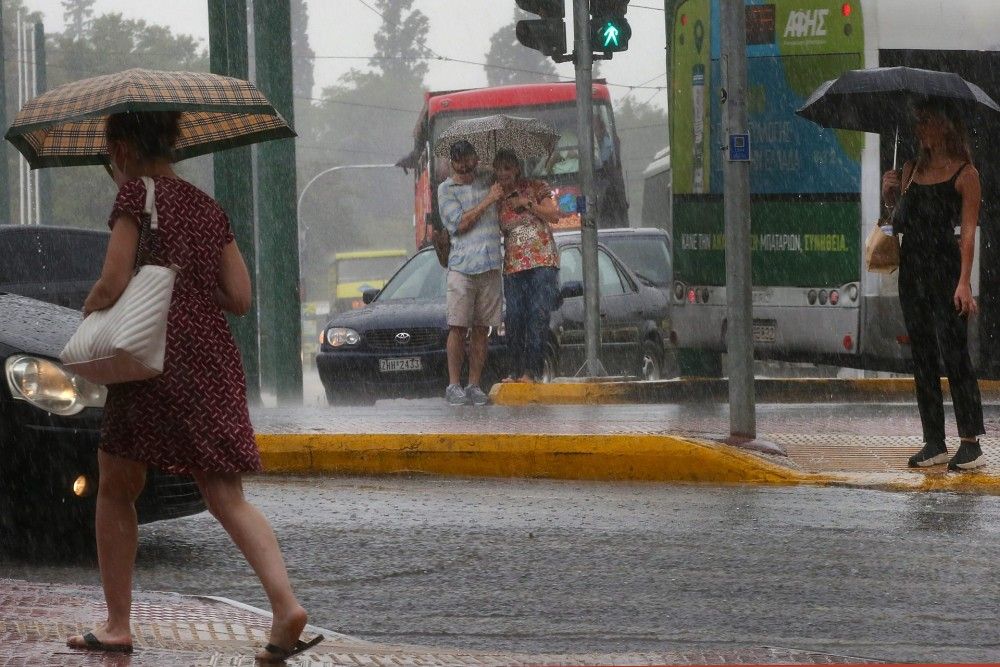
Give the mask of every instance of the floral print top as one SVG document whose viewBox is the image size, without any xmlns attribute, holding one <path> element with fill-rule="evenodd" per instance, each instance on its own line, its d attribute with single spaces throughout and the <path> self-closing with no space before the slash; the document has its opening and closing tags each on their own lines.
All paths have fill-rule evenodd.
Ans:
<svg viewBox="0 0 1000 667">
<path fill-rule="evenodd" d="M 513 273 L 539 267 L 559 267 L 558 255 L 551 229 L 547 223 L 527 209 L 515 210 L 509 199 L 504 199 L 497 205 L 501 230 L 504 240 L 504 273 Z M 515 188 L 518 196 L 528 197 L 537 203 L 553 197 L 552 190 L 546 182 L 539 180 L 520 180 Z"/>
</svg>

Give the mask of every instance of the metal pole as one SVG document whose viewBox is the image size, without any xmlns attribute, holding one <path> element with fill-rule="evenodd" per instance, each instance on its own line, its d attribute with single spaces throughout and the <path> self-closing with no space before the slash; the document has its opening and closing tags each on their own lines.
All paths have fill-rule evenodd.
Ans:
<svg viewBox="0 0 1000 667">
<path fill-rule="evenodd" d="M 594 214 L 593 128 L 592 74 L 592 56 L 590 38 L 589 0 L 574 0 L 574 57 L 576 69 L 576 92 L 580 175 L 583 194 L 581 212 L 581 247 L 584 284 L 584 313 L 586 364 L 588 377 L 598 377 L 606 374 L 599 358 L 600 342 L 600 301 L 597 253 L 597 229 Z"/>
<path fill-rule="evenodd" d="M 18 88 L 18 110 L 22 107 L 25 101 L 24 60 L 24 45 L 21 10 L 19 10 L 16 16 L 17 54 Z M 19 152 L 18 157 L 19 216 L 20 225 L 26 225 L 25 208 L 26 204 L 25 191 L 25 160 Z"/>
<path fill-rule="evenodd" d="M 9 171 L 7 158 L 8 152 L 6 146 L 10 143 L 3 140 L 4 148 L 0 150 L 0 225 L 6 225 L 11 224 L 9 186 Z M 6 112 L 7 99 L 5 66 L 0 66 L 0 127 L 4 128 L 8 127 Z M 0 1 L 0 53 L 5 53 L 4 27 L 2 3 Z"/>
<path fill-rule="evenodd" d="M 297 200 L 297 204 L 296 208 L 297 212 L 301 213 L 301 205 L 306 192 L 311 185 L 322 176 L 328 173 L 344 169 L 364 169 L 387 168 L 396 168 L 396 164 L 372 164 L 350 165 L 340 165 L 329 168 L 318 173 L 309 180 L 303 188 Z"/>
<path fill-rule="evenodd" d="M 51 179 L 50 170 L 44 169 L 35 170 L 36 178 L 36 208 L 40 223 L 54 224 Z M 47 63 L 44 24 L 39 21 L 34 24 L 35 36 L 35 95 L 41 94 L 47 90 Z"/>
<path fill-rule="evenodd" d="M 27 101 L 37 95 L 36 49 L 34 25 L 25 23 L 27 49 L 26 65 L 28 72 L 28 92 Z M 38 187 L 38 171 L 28 168 L 28 195 L 31 224 L 36 225 L 40 224 Z"/>
<path fill-rule="evenodd" d="M 258 309 L 259 297 L 257 271 L 257 245 L 255 231 L 251 147 L 240 147 L 218 153 L 213 156 L 213 172 L 216 198 L 229 216 L 236 240 L 246 262 L 250 276 L 253 295 L 250 311 L 243 317 L 229 317 L 230 326 L 240 350 L 246 377 L 248 402 L 255 405 L 260 403 L 260 359 Z M 208 0 L 210 56 L 211 72 L 244 79 L 248 78 L 247 8 L 245 0 Z"/>
<path fill-rule="evenodd" d="M 730 436 L 744 438 L 756 438 L 754 396 L 752 322 L 751 234 L 749 208 L 749 161 L 735 161 L 731 152 L 724 162 L 724 206 L 728 310 L 727 331 L 727 351 L 729 368 Z M 744 0 L 722 0 L 722 33 L 725 136 L 748 135 L 748 119 L 746 101 L 747 83 L 746 29 Z M 727 140 L 727 151 L 732 142 Z"/>
<path fill-rule="evenodd" d="M 302 378 L 301 300 L 296 198 L 296 155 L 294 138 L 266 142 L 258 147 L 256 172 L 261 270 L 262 357 L 273 371 L 278 404 L 301 404 L 303 395 Z M 256 80 L 259 88 L 290 125 L 294 127 L 291 39 L 291 19 L 289 2 L 253 2 L 253 15 Z"/>
</svg>

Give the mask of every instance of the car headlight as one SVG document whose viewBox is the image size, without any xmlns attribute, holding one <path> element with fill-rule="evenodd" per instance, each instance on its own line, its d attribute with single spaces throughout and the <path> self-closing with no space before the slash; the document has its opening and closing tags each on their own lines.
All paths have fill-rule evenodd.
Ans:
<svg viewBox="0 0 1000 667">
<path fill-rule="evenodd" d="M 326 338 L 327 344 L 333 347 L 352 346 L 357 344 L 360 340 L 360 334 L 354 329 L 339 327 L 332 327 L 326 330 Z"/>
<path fill-rule="evenodd" d="M 24 400 L 48 412 L 65 416 L 77 414 L 87 407 L 103 407 L 106 399 L 106 388 L 102 385 L 94 384 L 67 370 L 57 363 L 47 359 L 24 355 L 17 355 L 7 359 L 5 366 L 5 373 L 8 385 L 14 399 Z"/>
</svg>

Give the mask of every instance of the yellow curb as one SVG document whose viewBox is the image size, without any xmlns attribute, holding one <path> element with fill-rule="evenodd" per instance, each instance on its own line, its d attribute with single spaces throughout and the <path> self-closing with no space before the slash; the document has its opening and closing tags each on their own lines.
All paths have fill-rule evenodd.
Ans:
<svg viewBox="0 0 1000 667">
<path fill-rule="evenodd" d="M 687 400 L 725 400 L 728 391 L 726 380 L 707 378 L 683 378 L 661 381 L 518 383 L 495 384 L 490 393 L 491 401 L 497 405 L 513 406 L 539 404 L 557 405 L 617 404 L 637 402 L 683 402 Z M 755 384 L 756 399 L 761 402 L 802 402 L 840 400 L 885 399 L 891 397 L 913 398 L 914 394 L 913 378 L 864 378 L 856 379 L 790 378 L 786 379 L 756 379 Z M 981 394 L 988 398 L 1000 398 L 1000 380 L 979 380 Z M 942 389 L 949 391 L 948 380 L 942 377 Z"/>
<path fill-rule="evenodd" d="M 265 473 L 328 473 L 374 475 L 413 472 L 444 475 L 599 480 L 617 480 L 714 483 L 748 483 L 782 485 L 838 483 L 839 478 L 798 471 L 726 445 L 666 435 L 616 435 L 488 434 L 260 434 L 256 435 Z"/>
</svg>

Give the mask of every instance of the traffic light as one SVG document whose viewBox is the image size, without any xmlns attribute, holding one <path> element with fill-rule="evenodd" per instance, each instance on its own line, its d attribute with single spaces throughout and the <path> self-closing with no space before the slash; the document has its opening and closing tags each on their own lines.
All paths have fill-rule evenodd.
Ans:
<svg viewBox="0 0 1000 667">
<path fill-rule="evenodd" d="M 566 54 L 566 33 L 564 20 L 565 14 L 563 0 L 515 0 L 518 7 L 527 12 L 538 15 L 539 19 L 519 20 L 516 25 L 516 36 L 519 42 L 526 47 L 540 51 L 544 55 L 552 57 L 560 57 Z"/>
<path fill-rule="evenodd" d="M 630 26 L 625 16 L 629 0 L 591 0 L 590 6 L 591 20 L 591 47 L 593 51 L 612 52 L 618 52 L 627 50 L 631 32 Z"/>
</svg>

